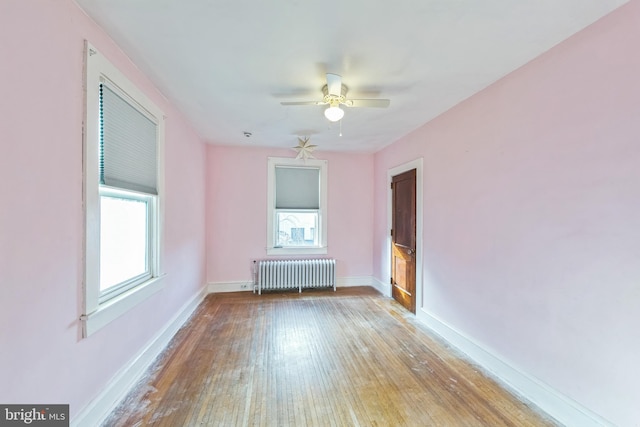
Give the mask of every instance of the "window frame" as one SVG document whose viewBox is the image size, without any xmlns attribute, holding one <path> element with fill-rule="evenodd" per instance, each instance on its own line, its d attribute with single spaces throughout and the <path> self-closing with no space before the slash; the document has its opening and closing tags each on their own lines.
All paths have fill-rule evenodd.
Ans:
<svg viewBox="0 0 640 427">
<path fill-rule="evenodd" d="M 303 160 L 292 158 L 268 157 L 267 196 L 267 242 L 266 249 L 267 255 L 314 255 L 327 254 L 328 250 L 327 239 L 327 228 L 328 220 L 327 210 L 328 188 L 327 184 L 328 180 L 328 160 L 310 159 Z M 319 209 L 276 209 L 276 167 L 294 167 L 319 169 L 320 173 L 320 204 Z M 277 212 L 282 212 L 284 211 L 289 212 L 314 211 L 318 211 L 318 226 L 319 230 L 315 230 L 318 236 L 318 246 L 294 246 L 278 247 L 276 244 L 278 240 L 276 233 L 278 227 L 276 223 L 277 219 Z"/>
<path fill-rule="evenodd" d="M 88 337 L 160 290 L 164 284 L 162 266 L 164 195 L 164 137 L 165 117 L 162 111 L 96 49 L 89 42 L 85 42 L 85 77 L 84 86 L 85 114 L 83 126 L 83 184 L 85 232 L 84 243 L 83 313 L 81 317 L 84 337 Z M 157 195 L 110 187 L 100 184 L 99 151 L 100 126 L 99 119 L 99 87 L 102 82 L 125 97 L 127 102 L 157 125 Z M 100 196 L 104 194 L 118 194 L 132 199 L 143 198 L 149 202 L 148 206 L 153 211 L 148 223 L 152 235 L 148 254 L 150 258 L 151 277 L 129 283 L 121 287 L 120 292 L 106 292 L 103 296 L 100 287 Z"/>
</svg>

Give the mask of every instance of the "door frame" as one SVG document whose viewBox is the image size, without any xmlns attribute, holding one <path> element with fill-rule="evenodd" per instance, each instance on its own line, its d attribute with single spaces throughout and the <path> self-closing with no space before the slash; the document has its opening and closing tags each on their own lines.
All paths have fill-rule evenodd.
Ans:
<svg viewBox="0 0 640 427">
<path fill-rule="evenodd" d="M 390 231 L 392 227 L 392 212 L 393 204 L 391 184 L 393 176 L 395 176 L 412 169 L 416 169 L 416 297 L 416 317 L 423 306 L 423 284 L 422 280 L 423 274 L 423 182 L 423 159 L 422 157 L 387 170 L 387 217 L 386 244 L 385 248 L 386 258 L 386 265 L 388 270 L 386 280 L 386 296 L 391 296 L 392 289 L 391 280 L 391 250 L 392 240 L 390 235 Z"/>
</svg>

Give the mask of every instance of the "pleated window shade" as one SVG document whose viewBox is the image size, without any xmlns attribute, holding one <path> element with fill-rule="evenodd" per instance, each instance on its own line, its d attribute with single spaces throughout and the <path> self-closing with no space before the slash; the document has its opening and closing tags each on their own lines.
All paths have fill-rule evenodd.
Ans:
<svg viewBox="0 0 640 427">
<path fill-rule="evenodd" d="M 287 167 L 277 166 L 275 169 L 276 193 L 276 209 L 320 209 L 320 168 Z"/>
<path fill-rule="evenodd" d="M 151 194 L 157 194 L 157 139 L 158 125 L 106 85 L 100 83 L 100 183 L 109 186 Z"/>
</svg>

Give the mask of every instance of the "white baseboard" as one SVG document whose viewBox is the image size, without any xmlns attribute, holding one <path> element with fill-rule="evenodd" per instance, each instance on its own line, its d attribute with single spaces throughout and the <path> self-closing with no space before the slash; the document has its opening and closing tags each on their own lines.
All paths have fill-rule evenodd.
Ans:
<svg viewBox="0 0 640 427">
<path fill-rule="evenodd" d="M 112 378 L 96 398 L 86 406 L 71 420 L 70 425 L 80 427 L 97 426 L 102 424 L 115 408 L 120 401 L 128 394 L 161 352 L 165 349 L 169 342 L 188 319 L 203 299 L 206 294 L 205 288 L 189 300 L 165 326 L 141 351 Z"/>
<path fill-rule="evenodd" d="M 337 283 L 336 284 L 338 288 L 343 287 L 371 286 L 373 286 L 373 278 L 370 276 L 353 276 L 351 277 L 339 277 L 336 279 Z"/>
<path fill-rule="evenodd" d="M 424 310 L 420 309 L 417 312 L 417 318 L 433 331 L 465 354 L 508 386 L 552 417 L 566 426 L 595 427 L 613 427 L 613 424 L 566 396 L 560 393 L 541 381 L 517 369 L 503 359 L 487 350 L 477 343 L 440 319 Z"/>
<path fill-rule="evenodd" d="M 208 284 L 208 293 L 240 292 L 241 291 L 253 291 L 253 283 L 250 281 L 235 281 L 233 282 L 213 282 Z M 355 276 L 351 277 L 337 277 L 337 288 L 343 287 L 370 286 L 380 290 L 376 280 L 370 276 Z"/>
<path fill-rule="evenodd" d="M 250 281 L 235 281 L 233 282 L 212 282 L 208 283 L 207 290 L 208 293 L 219 293 L 232 292 L 249 291 L 253 292 L 253 283 Z"/>
<path fill-rule="evenodd" d="M 371 277 L 371 286 L 377 289 L 380 293 L 384 295 L 384 296 L 391 297 L 391 286 L 390 284 L 381 282 L 381 281 L 374 277 Z"/>
</svg>

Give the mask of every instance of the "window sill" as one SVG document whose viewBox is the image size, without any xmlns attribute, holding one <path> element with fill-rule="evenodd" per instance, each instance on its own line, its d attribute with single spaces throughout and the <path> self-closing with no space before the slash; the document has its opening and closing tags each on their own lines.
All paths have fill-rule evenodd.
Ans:
<svg viewBox="0 0 640 427">
<path fill-rule="evenodd" d="M 102 328 L 134 307 L 147 299 L 164 287 L 164 276 L 160 276 L 152 279 L 122 294 L 99 305 L 96 311 L 90 314 L 81 316 L 83 322 L 83 337 L 88 337 Z"/>
<path fill-rule="evenodd" d="M 281 247 L 277 248 L 275 247 L 267 248 L 267 255 L 323 255 L 328 254 L 327 247 L 306 247 L 308 248 L 300 247 L 301 248 L 293 247 Z"/>
</svg>

